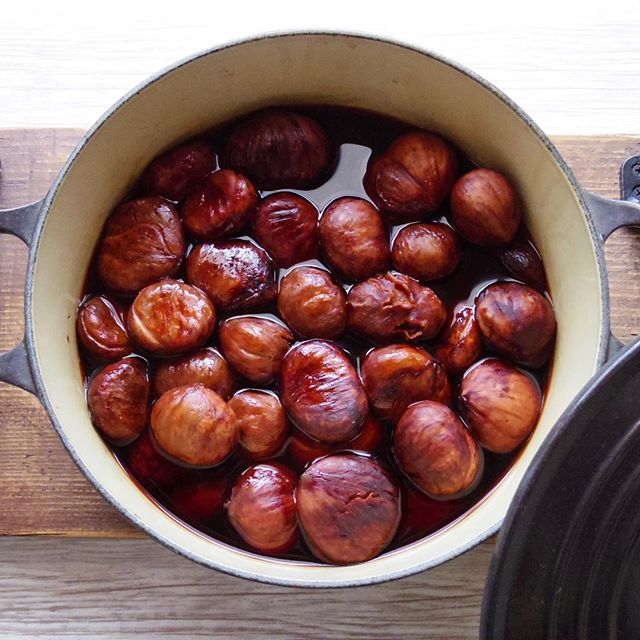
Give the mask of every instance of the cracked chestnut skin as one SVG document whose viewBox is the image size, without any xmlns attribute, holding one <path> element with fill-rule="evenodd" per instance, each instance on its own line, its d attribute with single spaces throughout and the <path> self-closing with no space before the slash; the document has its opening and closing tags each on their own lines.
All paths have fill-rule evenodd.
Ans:
<svg viewBox="0 0 640 640">
<path fill-rule="evenodd" d="M 332 202 L 325 210 L 319 222 L 319 236 L 323 251 L 331 267 L 349 281 L 361 281 L 387 270 L 390 256 L 388 231 L 377 209 L 369 202 L 363 199 L 354 197 L 342 197 Z"/>
<path fill-rule="evenodd" d="M 87 400 L 93 424 L 110 440 L 117 444 L 127 444 L 139 436 L 146 428 L 149 415 L 150 387 L 147 364 L 140 358 L 126 358 L 103 367 L 92 379 L 87 390 Z"/>
<path fill-rule="evenodd" d="M 215 168 L 215 153 L 207 142 L 200 140 L 195 140 L 180 145 L 171 149 L 155 158 L 149 165 L 143 174 L 142 183 L 145 194 L 161 196 L 175 201 L 182 200 L 188 192 L 210 173 Z"/>
<path fill-rule="evenodd" d="M 456 269 L 462 258 L 462 249 L 456 232 L 446 224 L 438 222 L 411 224 L 401 229 L 394 240 L 392 252 L 392 260 L 394 268 L 403 273 L 423 282 L 445 278 Z"/>
<path fill-rule="evenodd" d="M 479 329 L 486 344 L 497 353 L 506 357 L 523 366 L 538 367 L 545 363 L 552 352 L 556 330 L 556 321 L 553 307 L 547 298 L 532 288 L 522 284 L 513 282 L 499 282 L 486 287 L 476 298 L 476 317 Z"/>
<path fill-rule="evenodd" d="M 350 290 L 347 300 L 348 326 L 354 331 L 377 342 L 390 342 L 400 340 L 428 339 L 438 334 L 446 320 L 447 313 L 444 304 L 432 290 L 406 275 L 400 273 L 388 272 L 357 284 Z"/>
<path fill-rule="evenodd" d="M 239 443 L 250 458 L 257 459 L 265 459 L 276 455 L 283 447 L 288 431 L 288 423 L 285 412 L 278 397 L 274 393 L 260 390 L 245 389 L 238 392 L 232 397 L 228 404 L 235 414 L 239 432 Z"/>
<path fill-rule="evenodd" d="M 317 235 L 318 217 L 318 211 L 314 205 L 303 197 L 293 193 L 279 192 L 262 199 L 256 211 L 253 222 L 253 229 L 256 240 L 264 247 L 280 267 L 285 268 L 292 266 L 297 263 L 317 257 L 318 251 L 318 239 Z"/>
<path fill-rule="evenodd" d="M 393 451 L 400 470 L 424 493 L 436 499 L 449 499 L 461 497 L 474 489 L 480 478 L 483 466 L 483 457 L 480 449 L 469 431 L 450 408 L 440 403 L 429 401 L 422 401 L 413 404 L 404 412 L 395 429 L 393 439 Z"/>
<path fill-rule="evenodd" d="M 473 367 L 464 375 L 460 386 L 458 404 L 461 415 L 479 442 L 485 449 L 498 453 L 508 453 L 518 447 L 529 435 L 536 425 L 540 414 L 542 399 L 539 387 L 532 378 L 509 363 L 498 359 L 487 359 Z"/>
<path fill-rule="evenodd" d="M 368 414 L 368 402 L 363 386 L 353 365 L 344 352 L 334 344 L 323 340 L 309 340 L 294 347 L 288 352 L 283 361 L 280 385 L 280 397 L 290 419 L 304 433 L 310 437 L 325 443 L 343 442 L 356 437 L 361 431 Z"/>
<path fill-rule="evenodd" d="M 144 287 L 163 277 L 171 277 L 177 272 L 183 260 L 187 246 L 181 222 L 175 207 L 167 201 L 158 197 L 146 197 L 126 202 L 118 206 L 107 220 L 97 254 L 97 269 L 99 277 L 107 287 L 121 294 L 134 294 Z"/>
<path fill-rule="evenodd" d="M 470 242 L 484 246 L 499 246 L 511 242 L 516 235 L 521 219 L 521 215 L 516 192 L 509 180 L 498 172 L 482 168 L 470 171 L 457 180 L 451 192 L 451 221 L 455 229 Z"/>
<path fill-rule="evenodd" d="M 312 463 L 300 477 L 296 493 L 296 505 L 299 521 L 305 538 L 313 554 L 321 560 L 334 564 L 352 564 L 372 559 L 381 553 L 392 540 L 397 530 L 400 518 L 400 492 L 390 475 L 378 462 L 367 456 L 350 453 L 339 453 L 322 458 Z"/>
<path fill-rule="evenodd" d="M 294 497 L 296 478 L 294 473 L 282 465 L 270 464 L 260 464 L 249 468 L 235 482 L 229 499 L 226 505 L 228 517 L 232 525 L 245 542 L 256 551 L 267 554 L 280 554 L 285 553 L 295 546 L 299 536 Z"/>
<path fill-rule="evenodd" d="M 171 389 L 163 394 L 154 404 L 151 413 L 151 430 L 159 449 L 170 457 L 195 467 L 209 467 L 221 463 L 233 452 L 238 440 L 238 430 L 233 412 L 225 401 L 215 392 L 201 384 L 194 384 Z"/>
<path fill-rule="evenodd" d="M 257 384 L 268 384 L 276 380 L 280 373 L 283 359 L 294 340 L 293 334 L 284 326 L 278 322 L 260 317 L 239 317 L 226 320 L 220 325 L 218 334 L 220 347 L 227 360 L 236 371 L 249 380 Z"/>
<path fill-rule="evenodd" d="M 180 281 L 165 279 L 144 288 L 135 298 L 129 311 L 127 321 L 129 330 L 136 343 L 149 352 L 161 355 L 175 355 L 201 346 L 211 335 L 215 326 L 216 316 L 213 304 L 200 289 Z"/>
<path fill-rule="evenodd" d="M 503 248 L 500 252 L 499 256 L 502 264 L 513 277 L 532 287 L 542 293 L 546 290 L 547 286 L 545 271 L 540 257 L 535 248 L 528 242 L 519 241 Z"/>
<path fill-rule="evenodd" d="M 327 135 L 321 126 L 313 119 L 287 110 L 269 109 L 253 115 L 238 124 L 229 135 L 222 159 L 223 166 L 231 167 L 248 175 L 260 190 L 272 190 L 284 188 L 307 188 L 315 185 L 328 173 L 333 157 L 332 146 Z"/>
<path fill-rule="evenodd" d="M 364 178 L 364 185 L 368 194 L 380 210 L 391 215 L 394 219 L 415 220 L 427 214 L 435 213 L 451 190 L 457 174 L 457 158 L 453 147 L 439 136 L 426 131 L 413 131 L 398 137 L 387 149 L 384 153 L 373 158 L 370 162 Z"/>
<path fill-rule="evenodd" d="M 361 363 L 361 376 L 368 399 L 375 413 L 379 418 L 396 423 L 410 404 L 423 400 L 434 400 L 448 405 L 451 400 L 451 386 L 444 366 L 423 348 L 406 344 L 394 344 L 374 349 L 367 354 Z"/>
<path fill-rule="evenodd" d="M 451 323 L 441 334 L 433 351 L 434 356 L 442 363 L 450 374 L 459 374 L 463 372 L 479 359 L 482 349 L 482 337 L 476 321 L 474 309 L 470 307 L 464 307 L 456 313 Z"/>
<path fill-rule="evenodd" d="M 274 300 L 277 294 L 274 263 L 266 252 L 249 241 L 241 240 L 229 240 L 197 245 L 190 254 L 187 263 L 187 280 L 204 291 L 213 302 L 217 310 L 225 312 L 244 311 L 266 306 Z"/>
<path fill-rule="evenodd" d="M 133 348 L 126 325 L 125 319 L 126 311 L 121 304 L 103 295 L 98 295 L 89 299 L 79 308 L 76 321 L 76 327 L 78 338 L 85 351 L 95 358 L 105 361 L 114 361 L 132 353 Z"/>
<path fill-rule="evenodd" d="M 232 395 L 236 386 L 235 376 L 230 366 L 218 351 L 212 348 L 204 348 L 181 357 L 160 361 L 154 376 L 154 391 L 158 397 L 170 389 L 176 387 L 199 383 L 213 390 L 226 400 Z"/>
<path fill-rule="evenodd" d="M 303 338 L 334 338 L 342 334 L 346 328 L 347 322 L 346 294 L 343 288 L 334 282 L 330 274 L 324 270 L 312 267 L 296 267 L 281 279 L 277 303 L 278 313 L 297 335 Z"/>
</svg>

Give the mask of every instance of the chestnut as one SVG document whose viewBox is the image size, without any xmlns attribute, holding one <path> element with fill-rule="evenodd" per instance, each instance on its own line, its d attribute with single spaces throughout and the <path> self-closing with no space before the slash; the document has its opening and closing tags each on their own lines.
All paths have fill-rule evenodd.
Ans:
<svg viewBox="0 0 640 640">
<path fill-rule="evenodd" d="M 230 480 L 225 476 L 217 477 L 201 477 L 191 478 L 181 483 L 170 492 L 169 502 L 176 513 L 189 522 L 197 524 L 205 524 L 222 515 L 226 498 L 230 488 Z"/>
<path fill-rule="evenodd" d="M 268 391 L 246 389 L 236 393 L 231 399 L 228 404 L 235 414 L 239 433 L 239 442 L 250 458 L 263 459 L 276 455 L 283 446 L 287 435 L 287 419 L 283 408 L 277 396 L 273 393 Z"/>
<path fill-rule="evenodd" d="M 538 386 L 532 377 L 506 362 L 496 359 L 486 359 L 473 367 L 463 376 L 458 397 L 460 413 L 484 449 L 498 453 L 507 453 L 512 451 L 527 438 L 536 425 L 541 409 L 542 396 Z"/>
<path fill-rule="evenodd" d="M 174 276 L 183 261 L 187 246 L 181 222 L 177 212 L 173 205 L 159 197 L 147 197 L 126 202 L 118 206 L 107 220 L 99 246 L 96 261 L 98 275 L 106 286 L 117 292 L 125 294 L 134 294 L 147 285 L 161 278 Z"/>
<path fill-rule="evenodd" d="M 207 467 L 218 464 L 227 458 L 235 448 L 238 440 L 238 430 L 233 412 L 219 395 L 201 384 L 194 384 L 174 388 L 164 393 L 154 404 L 151 413 L 151 431 L 160 450 L 171 458 L 193 466 Z"/>
<path fill-rule="evenodd" d="M 450 408 L 440 403 L 427 400 L 412 404 L 403 414 L 395 429 L 393 439 L 393 452 L 400 469 L 418 488 L 431 497 L 438 499 L 449 499 L 461 497 L 471 492 L 479 482 L 483 466 L 482 453 L 472 435 Z"/>
<path fill-rule="evenodd" d="M 430 281 L 444 278 L 451 274 L 458 266 L 462 258 L 462 249 L 456 232 L 446 224 L 438 222 L 411 224 L 401 229 L 394 240 L 392 251 L 392 262 L 395 269 L 420 281 Z"/>
<path fill-rule="evenodd" d="M 272 190 L 286 188 L 306 188 L 316 185 L 328 172 L 332 159 L 332 150 L 329 138 L 320 125 L 313 119 L 293 112 L 277 109 L 270 109 L 256 113 L 238 124 L 232 131 L 228 139 L 222 159 L 222 165 L 236 169 L 248 175 L 260 190 Z"/>
<path fill-rule="evenodd" d="M 126 444 L 139 436 L 146 429 L 149 413 L 150 386 L 146 362 L 139 358 L 126 358 L 103 367 L 92 379 L 87 390 L 87 400 L 93 424 L 109 439 L 117 444 Z"/>
<path fill-rule="evenodd" d="M 249 546 L 259 552 L 269 554 L 282 554 L 290 550 L 298 540 L 298 529 L 294 499 L 294 493 L 296 485 L 296 477 L 292 471 L 281 465 L 260 464 L 249 468 L 235 482 L 229 499 L 226 505 L 229 520 L 236 531 Z"/>
<path fill-rule="evenodd" d="M 433 400 L 446 404 L 451 401 L 451 387 L 446 371 L 441 363 L 422 348 L 406 344 L 395 344 L 374 349 L 367 354 L 361 363 L 361 375 L 368 399 L 376 415 L 382 419 L 396 422 L 411 403 L 423 400 Z"/>
<path fill-rule="evenodd" d="M 521 241 L 505 247 L 501 250 L 499 255 L 502 264 L 511 275 L 525 284 L 532 287 L 542 293 L 546 290 L 547 285 L 544 267 L 540 257 L 536 250 L 530 242 Z"/>
<path fill-rule="evenodd" d="M 245 176 L 230 169 L 223 169 L 210 174 L 204 182 L 184 200 L 181 210 L 185 227 L 195 238 L 206 241 L 237 234 L 247 225 L 258 201 L 257 190 Z"/>
<path fill-rule="evenodd" d="M 285 192 L 279 192 L 262 199 L 256 211 L 253 223 L 254 238 L 267 250 L 279 267 L 286 268 L 305 260 L 316 258 L 318 251 L 317 226 L 318 222 L 318 211 L 313 204 L 301 196 L 293 193 Z"/>
<path fill-rule="evenodd" d="M 158 490 L 165 491 L 176 485 L 186 475 L 187 469 L 172 462 L 158 452 L 148 431 L 145 431 L 142 436 L 135 441 L 128 452 L 127 461 L 129 469 L 134 477 L 141 485 L 149 490 Z"/>
<path fill-rule="evenodd" d="M 434 356 L 442 363 L 450 374 L 459 374 L 463 372 L 479 359 L 482 349 L 482 341 L 473 308 L 464 307 L 456 313 L 451 323 L 441 334 L 433 351 Z"/>
<path fill-rule="evenodd" d="M 499 282 L 485 287 L 476 298 L 476 317 L 479 329 L 486 344 L 497 353 L 506 357 L 521 365 L 532 367 L 540 367 L 547 360 L 552 350 L 556 329 L 556 322 L 553 307 L 546 297 L 530 287 L 516 282 Z"/>
<path fill-rule="evenodd" d="M 482 168 L 471 171 L 458 179 L 453 187 L 451 194 L 451 221 L 455 229 L 470 242 L 484 246 L 497 246 L 509 243 L 515 238 L 521 219 L 521 215 L 516 192 L 508 179 L 498 172 Z"/>
<path fill-rule="evenodd" d="M 225 400 L 231 397 L 236 386 L 236 382 L 234 374 L 226 360 L 214 348 L 204 348 L 193 353 L 176 358 L 163 360 L 159 363 L 154 376 L 154 391 L 158 397 L 170 389 L 180 386 L 200 383 L 216 392 Z"/>
<path fill-rule="evenodd" d="M 274 265 L 267 253 L 249 241 L 241 240 L 229 240 L 197 245 L 187 259 L 187 280 L 207 293 L 217 309 L 224 312 L 250 310 L 262 306 L 266 306 L 274 300 L 277 294 Z"/>
<path fill-rule="evenodd" d="M 357 436 L 361 431 L 368 413 L 367 397 L 356 370 L 344 352 L 332 343 L 320 340 L 310 340 L 293 347 L 286 355 L 282 364 L 280 391 L 281 401 L 293 423 L 308 436 L 325 443 L 344 442 Z"/>
<path fill-rule="evenodd" d="M 269 384 L 275 380 L 280 373 L 283 358 L 294 340 L 294 336 L 286 327 L 275 321 L 259 317 L 236 317 L 224 321 L 219 328 L 219 342 L 221 350 L 233 368 L 244 377 L 257 384 Z"/>
<path fill-rule="evenodd" d="M 390 342 L 396 340 L 408 340 L 427 339 L 437 335 L 446 320 L 447 313 L 444 305 L 437 295 L 429 288 L 422 285 L 412 278 L 403 274 L 388 272 L 357 284 L 350 291 L 347 298 L 348 325 L 354 331 L 377 342 Z"/>
<path fill-rule="evenodd" d="M 116 360 L 130 354 L 133 350 L 125 320 L 125 311 L 121 304 L 103 295 L 99 295 L 91 298 L 82 304 L 77 312 L 76 327 L 78 338 L 82 346 L 91 357 L 106 361 Z"/>
<path fill-rule="evenodd" d="M 345 279 L 351 281 L 360 281 L 385 271 L 388 267 L 390 253 L 388 232 L 379 213 L 371 203 L 363 199 L 354 197 L 342 197 L 332 202 L 325 210 L 319 222 L 319 235 L 322 248 L 330 266 Z"/>
<path fill-rule="evenodd" d="M 296 493 L 296 507 L 300 524 L 306 541 L 313 554 L 321 560 L 334 564 L 352 564 L 372 559 L 384 550 L 394 537 L 400 520 L 400 492 L 388 472 L 376 461 L 368 456 L 351 453 L 338 453 L 320 459 L 312 463 L 300 477 Z"/>
<path fill-rule="evenodd" d="M 328 272 L 314 267 L 296 267 L 281 279 L 277 302 L 278 312 L 282 318 L 299 337 L 306 338 L 334 338 L 343 333 L 347 325 L 346 294 L 343 288 L 334 282 Z"/>
<path fill-rule="evenodd" d="M 201 346 L 211 335 L 215 326 L 216 316 L 213 304 L 200 289 L 180 281 L 165 279 L 148 286 L 139 292 L 132 304 L 128 314 L 128 324 L 129 330 L 136 343 L 149 352 L 162 355 L 173 355 Z"/>
<path fill-rule="evenodd" d="M 412 131 L 399 136 L 382 154 L 372 158 L 364 178 L 364 185 L 367 193 L 380 210 L 401 219 L 414 219 L 436 212 L 450 191 L 457 173 L 457 158 L 453 147 L 439 136 L 426 131 Z"/>
<path fill-rule="evenodd" d="M 156 157 L 149 165 L 143 174 L 142 181 L 143 189 L 146 195 L 158 195 L 175 201 L 182 200 L 194 185 L 196 185 L 215 168 L 215 154 L 209 144 L 202 140 L 194 140 L 175 147 Z"/>
</svg>

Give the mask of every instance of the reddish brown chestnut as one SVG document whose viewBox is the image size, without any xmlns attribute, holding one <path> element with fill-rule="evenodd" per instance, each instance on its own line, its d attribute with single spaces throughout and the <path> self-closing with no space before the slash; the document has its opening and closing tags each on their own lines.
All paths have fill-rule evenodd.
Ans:
<svg viewBox="0 0 640 640">
<path fill-rule="evenodd" d="M 400 518 L 400 492 L 389 474 L 378 462 L 367 456 L 350 453 L 339 453 L 314 461 L 300 477 L 296 494 L 296 505 L 299 521 L 306 540 L 313 554 L 323 561 L 335 564 L 349 564 L 361 562 L 374 558 L 386 548 L 396 533 Z"/>
<path fill-rule="evenodd" d="M 369 401 L 375 412 L 381 419 L 396 422 L 402 415 L 409 405 L 420 400 L 433 400 L 447 404 L 451 401 L 451 390 L 449 380 L 443 365 L 422 348 L 405 344 L 395 344 L 371 350 L 365 357 L 361 366 L 361 376 Z"/>
<path fill-rule="evenodd" d="M 248 175 L 260 190 L 272 190 L 284 188 L 307 188 L 316 184 L 327 174 L 332 158 L 331 144 L 327 135 L 320 125 L 312 119 L 302 115 L 283 110 L 270 109 L 257 113 L 238 124 L 231 133 L 226 145 L 222 162 L 224 167 L 231 167 Z"/>
<path fill-rule="evenodd" d="M 476 298 L 476 318 L 483 338 L 487 345 L 498 353 L 524 366 L 537 367 L 542 365 L 548 358 L 552 350 L 556 329 L 556 322 L 553 307 L 547 298 L 530 287 L 514 282 L 499 282 L 485 288 Z"/>
<path fill-rule="evenodd" d="M 239 317 L 226 320 L 219 327 L 219 339 L 221 350 L 233 368 L 244 377 L 257 384 L 268 384 L 274 381 L 280 373 L 283 358 L 294 340 L 293 334 L 285 327 L 278 322 L 264 318 L 256 317 Z"/>
<path fill-rule="evenodd" d="M 281 280 L 277 303 L 279 314 L 298 336 L 305 338 L 334 338 L 343 333 L 347 325 L 346 295 L 344 289 L 333 281 L 329 273 L 321 269 L 310 267 L 297 267 L 291 271 Z"/>
<path fill-rule="evenodd" d="M 208 478 L 191 478 L 175 487 L 170 493 L 169 500 L 176 513 L 189 522 L 197 524 L 209 523 L 223 513 L 224 505 L 231 484 L 228 478 L 224 476 Z"/>
<path fill-rule="evenodd" d="M 144 172 L 142 179 L 143 188 L 146 194 L 162 196 L 175 201 L 182 200 L 192 188 L 214 169 L 215 163 L 215 155 L 209 144 L 201 140 L 197 140 L 182 144 L 162 154 L 153 160 Z"/>
<path fill-rule="evenodd" d="M 87 393 L 87 399 L 93 423 L 107 438 L 118 444 L 125 444 L 137 438 L 146 428 L 149 414 L 149 405 L 150 387 L 147 366 L 143 360 L 138 358 L 126 358 L 106 366 L 97 373 L 90 382 Z"/>
<path fill-rule="evenodd" d="M 456 269 L 462 258 L 462 249 L 457 235 L 453 229 L 444 223 L 434 222 L 411 224 L 401 229 L 394 240 L 392 252 L 392 261 L 395 269 L 421 281 L 427 281 L 441 279 L 449 275 Z"/>
<path fill-rule="evenodd" d="M 172 388 L 199 383 L 213 390 L 226 400 L 232 395 L 236 384 L 235 377 L 230 367 L 226 361 L 214 348 L 205 348 L 181 357 L 168 360 L 164 360 L 159 363 L 154 376 L 154 389 L 157 396 L 161 395 Z"/>
<path fill-rule="evenodd" d="M 225 312 L 250 310 L 261 306 L 265 306 L 274 300 L 277 294 L 274 265 L 266 252 L 249 241 L 233 240 L 197 245 L 187 259 L 187 280 L 207 293 L 217 309 Z"/>
<path fill-rule="evenodd" d="M 319 235 L 323 251 L 331 267 L 349 281 L 360 281 L 385 271 L 388 266 L 390 252 L 388 232 L 376 208 L 364 199 L 352 197 L 344 197 L 334 201 L 325 209 L 319 224 Z"/>
<path fill-rule="evenodd" d="M 147 285 L 161 278 L 173 276 L 177 271 L 184 257 L 187 246 L 181 222 L 176 210 L 169 202 L 158 197 L 148 197 L 126 202 L 117 207 L 107 221 L 97 254 L 97 272 L 104 284 L 115 291 L 126 294 L 134 294 Z"/>
<path fill-rule="evenodd" d="M 419 488 L 428 495 L 437 499 L 448 499 L 462 497 L 474 489 L 480 478 L 482 471 L 482 453 L 471 434 L 449 407 L 433 401 L 423 401 L 412 404 L 404 413 L 395 428 L 393 440 L 393 451 L 401 471 Z"/>
<path fill-rule="evenodd" d="M 357 373 L 349 359 L 337 346 L 329 342 L 318 340 L 311 340 L 302 343 L 291 349 L 283 359 L 280 390 L 281 401 L 293 423 L 307 435 L 317 440 L 328 443 L 344 442 L 357 436 L 360 432 L 368 413 L 367 398 Z"/>
<path fill-rule="evenodd" d="M 286 438 L 288 425 L 285 412 L 277 396 L 269 391 L 247 389 L 240 391 L 234 395 L 228 403 L 235 415 L 239 433 L 239 441 L 241 446 L 252 459 L 264 459 L 276 455 L 282 447 Z"/>
<path fill-rule="evenodd" d="M 459 393 L 459 408 L 462 416 L 484 448 L 497 453 L 507 453 L 513 450 L 527 438 L 537 423 L 541 408 L 541 394 L 538 386 L 531 377 L 508 363 L 497 359 L 487 359 L 473 367 L 465 374 L 462 380 Z"/>
<path fill-rule="evenodd" d="M 415 280 L 403 274 L 388 272 L 384 275 L 376 276 L 354 286 L 350 291 L 347 298 L 348 325 L 353 330 L 375 341 L 386 342 L 397 340 L 407 340 L 426 339 L 437 335 L 446 320 L 446 310 L 443 303 L 431 289 L 420 284 Z"/>
<path fill-rule="evenodd" d="M 547 286 L 544 268 L 540 257 L 536 250 L 531 243 L 521 241 L 504 248 L 500 251 L 500 259 L 502 264 L 513 277 L 534 288 L 540 292 L 544 292 Z"/>
<path fill-rule="evenodd" d="M 296 477 L 290 470 L 280 465 L 261 464 L 249 468 L 235 481 L 227 507 L 227 513 L 232 526 L 249 546 L 259 552 L 269 554 L 280 554 L 288 551 L 297 543 L 298 531 L 294 498 L 294 492 L 296 485 Z"/>
<path fill-rule="evenodd" d="M 315 206 L 310 202 L 297 194 L 285 192 L 279 192 L 269 196 L 261 201 L 257 209 L 253 222 L 255 238 L 268 252 L 279 266 L 285 268 L 317 256 L 318 250 L 317 230 L 318 212 Z"/>
<path fill-rule="evenodd" d="M 122 358 L 131 353 L 133 349 L 125 321 L 125 309 L 117 302 L 103 295 L 91 297 L 80 306 L 76 321 L 76 328 L 79 341 L 88 354 L 94 358 L 106 361 L 110 361 Z"/>
<path fill-rule="evenodd" d="M 132 474 L 141 485 L 150 490 L 157 489 L 164 491 L 176 485 L 187 472 L 185 468 L 175 464 L 158 452 L 148 431 L 145 431 L 141 437 L 133 444 L 128 454 L 128 465 Z"/>
<path fill-rule="evenodd" d="M 463 372 L 479 359 L 482 348 L 481 335 L 475 318 L 474 309 L 469 307 L 464 307 L 456 313 L 451 324 L 443 331 L 433 352 L 435 357 L 444 365 L 448 372 L 455 375 Z"/>
<path fill-rule="evenodd" d="M 456 230 L 469 241 L 484 246 L 498 246 L 511 242 L 515 236 L 521 220 L 521 214 L 515 190 L 507 178 L 495 171 L 480 168 L 473 170 L 457 180 L 451 192 L 451 220 Z"/>
<path fill-rule="evenodd" d="M 156 442 L 161 450 L 173 458 L 193 466 L 213 466 L 225 460 L 237 445 L 238 431 L 233 412 L 218 394 L 200 384 L 173 388 L 165 393 L 154 404 L 151 414 L 151 429 Z"/>
<path fill-rule="evenodd" d="M 364 185 L 367 192 L 379 209 L 401 219 L 416 219 L 436 211 L 450 191 L 455 179 L 457 170 L 457 160 L 455 151 L 447 142 L 435 134 L 424 131 L 414 131 L 405 134 L 396 139 L 383 154 L 373 158 L 368 167 L 364 179 Z"/>
<path fill-rule="evenodd" d="M 202 345 L 210 336 L 215 326 L 216 315 L 212 303 L 200 289 L 180 281 L 165 279 L 144 288 L 134 299 L 128 314 L 128 327 L 133 338 L 142 348 L 155 354 L 170 355 L 181 353 Z"/>
</svg>

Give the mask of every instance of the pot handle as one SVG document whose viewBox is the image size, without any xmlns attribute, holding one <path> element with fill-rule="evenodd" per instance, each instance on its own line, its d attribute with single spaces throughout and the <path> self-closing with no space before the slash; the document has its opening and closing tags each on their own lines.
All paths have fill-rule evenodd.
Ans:
<svg viewBox="0 0 640 640">
<path fill-rule="evenodd" d="M 24 338 L 15 348 L 0 355 L 0 381 L 8 383 L 23 389 L 37 396 L 36 387 L 29 362 Z M 18 237 L 29 247 L 33 239 L 37 221 L 44 201 L 40 201 L 13 209 L 0 210 L 0 233 L 7 233 Z"/>
</svg>

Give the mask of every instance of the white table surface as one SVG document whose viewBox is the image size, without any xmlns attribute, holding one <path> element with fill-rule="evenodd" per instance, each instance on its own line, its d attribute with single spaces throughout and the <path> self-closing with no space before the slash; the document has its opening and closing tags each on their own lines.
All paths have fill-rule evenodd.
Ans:
<svg viewBox="0 0 640 640">
<path fill-rule="evenodd" d="M 295 28 L 347 29 L 378 33 L 432 49 L 471 67 L 514 98 L 547 132 L 553 134 L 640 133 L 640 6 L 626 1 L 605 11 L 603 2 L 488 3 L 484 2 L 421 2 L 366 3 L 326 0 L 320 3 L 266 1 L 254 9 L 248 2 L 176 2 L 160 10 L 161 3 L 109 2 L 94 8 L 91 3 L 18 2 L 0 8 L 0 126 L 88 126 L 119 96 L 159 68 L 195 51 L 258 32 Z M 465 582 L 465 567 L 471 562 L 489 564 L 486 547 L 435 570 L 451 578 L 447 589 L 435 592 L 427 576 L 406 579 L 406 604 L 399 610 L 386 610 L 385 585 L 368 590 L 366 599 L 357 591 L 309 592 L 261 586 L 211 572 L 185 561 L 150 540 L 121 541 L 0 538 L 0 638 L 134 638 L 144 633 L 151 639 L 220 637 L 273 638 L 323 637 L 401 638 L 476 638 L 483 585 Z M 238 607 L 232 611 L 219 610 L 216 594 L 237 593 Z"/>
</svg>

